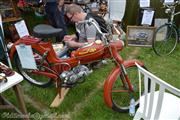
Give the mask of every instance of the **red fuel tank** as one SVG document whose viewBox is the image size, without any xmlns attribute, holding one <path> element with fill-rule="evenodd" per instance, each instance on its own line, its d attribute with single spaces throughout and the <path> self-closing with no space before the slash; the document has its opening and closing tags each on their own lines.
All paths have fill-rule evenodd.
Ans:
<svg viewBox="0 0 180 120">
<path fill-rule="evenodd" d="M 81 48 L 76 49 L 78 50 L 72 52 L 71 55 L 73 57 L 74 57 L 80 61 L 80 63 L 84 64 L 88 62 L 93 61 L 91 62 L 96 61 L 102 59 L 104 55 L 104 46 L 102 42 L 94 42 L 90 44 Z"/>
</svg>

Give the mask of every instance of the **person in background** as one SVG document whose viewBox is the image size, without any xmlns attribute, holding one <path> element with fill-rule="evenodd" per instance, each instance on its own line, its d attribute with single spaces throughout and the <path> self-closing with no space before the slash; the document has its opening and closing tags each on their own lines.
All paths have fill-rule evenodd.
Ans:
<svg viewBox="0 0 180 120">
<path fill-rule="evenodd" d="M 70 5 L 66 7 L 66 16 L 73 22 L 75 22 L 76 32 L 79 34 L 77 35 L 67 35 L 64 37 L 64 41 L 69 47 L 74 48 L 78 48 L 83 46 L 96 40 L 97 39 L 101 39 L 98 36 L 97 30 L 96 29 L 94 25 L 92 24 L 83 23 L 81 22 L 90 18 L 93 19 L 93 18 L 87 16 L 87 13 L 84 12 L 81 7 L 75 4 L 70 4 Z M 99 24 L 94 20 L 97 26 L 99 26 Z"/>
<path fill-rule="evenodd" d="M 52 26 L 56 27 L 56 22 L 55 17 L 56 19 L 56 14 L 58 7 L 57 0 L 43 0 L 43 1 L 45 5 L 45 10 L 47 18 L 49 22 Z"/>
<path fill-rule="evenodd" d="M 66 24 L 64 18 L 64 0 L 46 0 L 42 1 L 45 3 L 45 10 L 47 17 L 48 20 L 51 25 L 56 28 L 61 28 L 62 30 L 61 35 L 60 33 L 59 37 L 56 38 L 56 42 L 57 41 L 61 42 L 63 38 L 67 33 L 67 29 Z"/>
<path fill-rule="evenodd" d="M 64 13 L 65 15 L 64 11 L 65 9 L 64 0 L 58 0 L 58 9 L 56 11 L 55 20 L 56 28 L 61 28 L 62 30 L 62 31 L 58 38 L 59 38 L 59 41 L 63 41 L 61 40 L 63 39 L 66 34 L 67 36 L 67 28 L 66 23 L 64 17 Z"/>
</svg>

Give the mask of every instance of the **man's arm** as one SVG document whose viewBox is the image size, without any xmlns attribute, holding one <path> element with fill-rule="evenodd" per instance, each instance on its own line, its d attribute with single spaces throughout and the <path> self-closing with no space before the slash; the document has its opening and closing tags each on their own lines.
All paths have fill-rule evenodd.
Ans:
<svg viewBox="0 0 180 120">
<path fill-rule="evenodd" d="M 83 43 L 72 41 L 68 41 L 66 42 L 68 46 L 73 48 L 77 48 L 81 47 L 85 45 L 85 43 Z"/>
</svg>

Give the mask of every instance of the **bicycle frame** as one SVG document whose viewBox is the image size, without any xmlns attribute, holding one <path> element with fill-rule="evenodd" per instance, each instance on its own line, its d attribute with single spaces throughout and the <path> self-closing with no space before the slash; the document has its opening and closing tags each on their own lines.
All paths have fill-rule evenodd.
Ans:
<svg viewBox="0 0 180 120">
<path fill-rule="evenodd" d="M 165 13 L 171 12 L 170 13 L 170 21 L 167 23 L 165 24 L 171 25 L 169 24 L 173 25 L 173 26 L 176 30 L 177 32 L 178 30 L 178 29 L 176 25 L 174 23 L 174 17 L 180 14 L 180 12 L 174 12 L 176 11 L 176 7 L 179 3 L 180 5 L 180 1 L 178 3 L 178 1 L 173 4 L 171 5 L 163 5 L 167 7 L 165 11 Z M 180 35 L 178 31 L 177 34 L 178 32 L 178 37 L 180 37 Z M 179 38 L 179 40 L 180 40 L 180 39 Z"/>
</svg>

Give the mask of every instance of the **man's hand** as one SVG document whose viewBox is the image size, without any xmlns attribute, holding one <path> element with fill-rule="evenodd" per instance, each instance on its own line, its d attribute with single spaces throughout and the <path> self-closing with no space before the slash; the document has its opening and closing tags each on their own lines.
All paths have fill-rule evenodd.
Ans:
<svg viewBox="0 0 180 120">
<path fill-rule="evenodd" d="M 76 42 L 72 40 L 70 41 L 65 41 L 65 42 L 69 47 L 76 48 L 81 47 L 85 44 L 83 43 Z"/>
<path fill-rule="evenodd" d="M 64 42 L 68 41 L 72 41 L 76 39 L 75 35 L 68 35 L 64 36 L 63 42 L 64 40 Z"/>
</svg>

